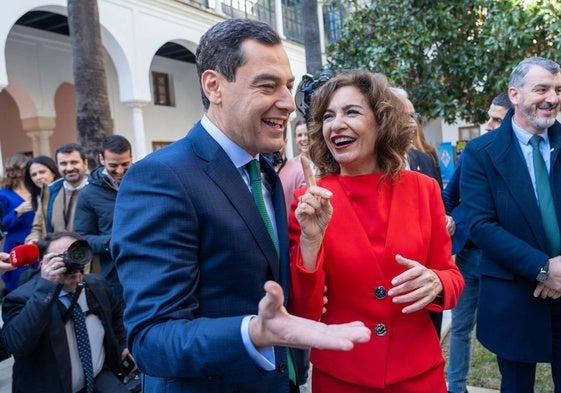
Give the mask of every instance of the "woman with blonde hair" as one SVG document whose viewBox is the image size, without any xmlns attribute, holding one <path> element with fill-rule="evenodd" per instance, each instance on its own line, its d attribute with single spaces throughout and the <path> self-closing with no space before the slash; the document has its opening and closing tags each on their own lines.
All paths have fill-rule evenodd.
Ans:
<svg viewBox="0 0 561 393">
<path fill-rule="evenodd" d="M 35 213 L 32 208 L 31 195 L 24 182 L 25 169 L 29 158 L 22 154 L 15 154 L 7 159 L 5 165 L 4 176 L 0 181 L 0 204 L 2 211 L 2 223 L 7 233 L 6 237 L 4 241 L 3 251 L 8 252 L 13 248 L 24 243 L 24 239 L 29 233 L 31 229 Z M 7 292 L 11 291 L 17 287 L 19 276 L 29 267 L 23 267 L 15 270 L 6 272 L 2 276 Z"/>
</svg>

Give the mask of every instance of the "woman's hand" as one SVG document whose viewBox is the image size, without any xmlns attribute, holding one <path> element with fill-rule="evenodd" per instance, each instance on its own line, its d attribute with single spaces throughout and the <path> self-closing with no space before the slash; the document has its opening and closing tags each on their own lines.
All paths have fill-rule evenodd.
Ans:
<svg viewBox="0 0 561 393">
<path fill-rule="evenodd" d="M 392 283 L 393 287 L 388 291 L 388 295 L 393 297 L 393 303 L 412 303 L 402 309 L 402 313 L 411 313 L 422 309 L 434 301 L 437 296 L 441 295 L 443 288 L 441 281 L 435 272 L 416 261 L 402 257 L 401 255 L 396 255 L 395 259 L 397 263 L 407 268 L 405 272 L 393 278 Z"/>
<path fill-rule="evenodd" d="M 9 259 L 9 253 L 1 252 L 0 253 L 0 274 L 2 274 L 6 272 L 6 271 L 10 271 L 15 269 L 15 267 L 10 264 Z"/>
<path fill-rule="evenodd" d="M 15 212 L 17 217 L 19 217 L 28 212 L 32 211 L 32 206 L 30 201 L 27 201 L 23 202 L 14 209 Z"/>
<path fill-rule="evenodd" d="M 332 196 L 331 191 L 316 185 L 315 179 L 308 161 L 306 157 L 302 156 L 301 161 L 306 181 L 308 187 L 306 193 L 302 195 L 298 198 L 298 204 L 295 211 L 295 215 L 301 228 L 300 247 L 304 266 L 309 270 L 314 270 L 316 265 L 317 255 L 321 247 L 326 228 L 331 218 L 333 210 L 329 200 Z"/>
</svg>

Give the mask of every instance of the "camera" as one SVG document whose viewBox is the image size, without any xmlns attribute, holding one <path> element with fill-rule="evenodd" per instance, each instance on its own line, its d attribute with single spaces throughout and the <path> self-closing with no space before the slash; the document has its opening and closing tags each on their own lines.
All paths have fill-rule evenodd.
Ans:
<svg viewBox="0 0 561 393">
<path fill-rule="evenodd" d="M 85 265 L 91 261 L 94 255 L 93 251 L 86 240 L 76 240 L 64 253 L 57 255 L 62 258 L 67 274 L 70 274 L 83 269 Z"/>
<path fill-rule="evenodd" d="M 331 70 L 325 70 L 314 77 L 308 74 L 304 75 L 297 88 L 295 95 L 295 102 L 297 110 L 307 123 L 309 119 L 309 111 L 311 103 L 311 98 L 313 94 L 317 89 L 334 76 L 334 72 Z"/>
</svg>

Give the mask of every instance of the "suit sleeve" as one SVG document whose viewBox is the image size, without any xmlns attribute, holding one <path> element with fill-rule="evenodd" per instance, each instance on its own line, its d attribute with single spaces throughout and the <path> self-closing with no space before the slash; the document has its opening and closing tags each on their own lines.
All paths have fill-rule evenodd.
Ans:
<svg viewBox="0 0 561 393">
<path fill-rule="evenodd" d="M 43 236 L 45 225 L 45 219 L 42 206 L 40 205 L 36 212 L 32 225 L 31 233 L 25 238 L 25 244 L 32 240 L 40 240 L 45 236 Z"/>
<path fill-rule="evenodd" d="M 126 306 L 124 320 L 128 335 L 129 347 L 141 371 L 153 376 L 172 378 L 211 378 L 218 374 L 226 381 L 237 381 L 252 375 L 261 376 L 263 371 L 257 368 L 249 356 L 243 344 L 240 330 L 243 316 L 207 318 L 199 317 L 200 263 L 201 243 L 212 239 L 200 239 L 200 230 L 207 223 L 201 222 L 189 196 L 193 182 L 186 184 L 173 168 L 155 159 L 145 159 L 132 166 L 121 183 L 116 203 L 113 230 L 112 252 L 123 288 Z"/>
<path fill-rule="evenodd" d="M 548 258 L 547 254 L 531 246 L 526 242 L 505 229 L 501 220 L 509 219 L 520 220 L 520 213 L 514 201 L 500 184 L 502 180 L 496 173 L 496 168 L 490 164 L 485 151 L 478 145 L 469 142 L 462 154 L 465 155 L 460 180 L 460 188 L 465 216 L 468 225 L 470 237 L 484 252 L 486 257 L 495 261 L 499 264 L 485 264 L 486 273 L 511 280 L 514 274 L 523 276 L 530 280 L 534 280 L 540 269 Z M 498 212 L 499 207 L 504 213 L 500 218 Z"/>
<path fill-rule="evenodd" d="M 463 277 L 461 273 L 453 261 L 451 254 L 451 240 L 446 228 L 445 219 L 445 210 L 441 197 L 440 189 L 435 182 L 432 182 L 433 186 L 431 191 L 432 195 L 429 199 L 429 208 L 431 227 L 427 261 L 426 266 L 432 270 L 438 275 L 443 287 L 443 300 L 442 304 L 433 303 L 426 307 L 432 311 L 440 311 L 453 308 L 457 302 L 465 285 Z"/>
<path fill-rule="evenodd" d="M 461 155 L 459 159 L 455 170 L 450 180 L 445 188 L 444 187 L 443 195 L 446 211 L 449 215 L 460 202 L 460 176 L 463 159 L 463 155 Z"/>
<path fill-rule="evenodd" d="M 92 248 L 95 254 L 101 255 L 109 253 L 108 245 L 111 239 L 111 235 L 105 235 L 99 234 L 98 217 L 94 208 L 91 203 L 90 194 L 84 193 L 90 185 L 88 185 L 79 195 L 76 204 L 76 208 L 74 216 L 73 230 L 83 236 L 88 243 Z"/>
<path fill-rule="evenodd" d="M 298 197 L 305 193 L 305 187 L 295 191 L 291 206 L 289 220 L 290 267 L 291 279 L 290 292 L 288 308 L 290 313 L 313 320 L 320 320 L 322 314 L 323 304 L 323 297 L 325 282 L 325 273 L 323 269 L 323 246 L 320 250 L 318 257 L 318 262 L 315 271 L 309 271 L 303 267 L 300 249 L 300 238 L 301 230 L 295 215 L 295 210 L 298 203 Z"/>
<path fill-rule="evenodd" d="M 37 277 L 23 286 L 10 293 L 2 302 L 2 315 L 4 323 L 2 333 L 5 345 L 9 352 L 15 355 L 29 355 L 34 352 L 42 336 L 47 330 L 51 316 L 52 309 L 56 306 L 56 302 L 62 286 L 48 280 Z"/>
</svg>

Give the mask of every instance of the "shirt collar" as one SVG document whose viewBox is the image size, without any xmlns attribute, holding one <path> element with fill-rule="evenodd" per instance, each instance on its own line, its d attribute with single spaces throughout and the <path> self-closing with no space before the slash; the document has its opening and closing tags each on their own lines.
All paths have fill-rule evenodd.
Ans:
<svg viewBox="0 0 561 393">
<path fill-rule="evenodd" d="M 247 151 L 234 142 L 222 131 L 204 114 L 201 120 L 201 124 L 215 141 L 219 144 L 226 153 L 230 159 L 237 168 L 241 168 L 253 159 L 259 159 L 259 153 L 254 157 L 250 155 Z"/>
<path fill-rule="evenodd" d="M 88 176 L 85 176 L 85 177 L 81 184 L 80 184 L 76 187 L 74 187 L 70 186 L 66 180 L 63 181 L 63 186 L 65 190 L 70 191 L 76 191 L 80 190 L 85 187 L 88 183 Z"/>
<path fill-rule="evenodd" d="M 102 174 L 106 177 L 113 187 L 113 188 L 118 189 L 119 185 L 115 180 L 109 173 L 105 167 L 104 168 L 102 171 Z"/>
<path fill-rule="evenodd" d="M 514 118 L 513 116 L 512 121 L 512 127 L 516 137 L 520 143 L 525 144 L 523 145 L 528 145 L 529 143 L 530 138 L 534 135 L 536 135 L 524 129 L 515 123 Z M 541 136 L 544 140 L 545 144 L 548 144 L 548 133 L 546 128 L 545 130 L 540 133 L 536 134 Z"/>
</svg>

